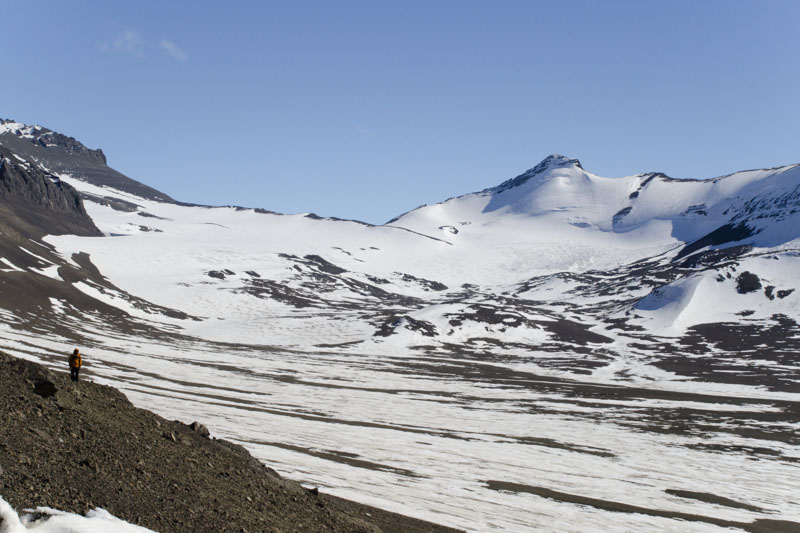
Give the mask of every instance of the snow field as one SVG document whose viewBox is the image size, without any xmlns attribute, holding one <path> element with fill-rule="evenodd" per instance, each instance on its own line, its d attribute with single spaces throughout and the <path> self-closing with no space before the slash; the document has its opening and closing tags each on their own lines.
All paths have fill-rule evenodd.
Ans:
<svg viewBox="0 0 800 533">
<path fill-rule="evenodd" d="M 800 521 L 795 482 L 800 472 L 794 445 L 743 436 L 736 427 L 777 430 L 759 417 L 778 408 L 762 401 L 798 401 L 796 392 L 775 392 L 762 387 L 694 381 L 648 365 L 657 342 L 616 331 L 601 331 L 614 342 L 604 346 L 612 361 L 580 376 L 541 364 L 554 354 L 485 344 L 486 361 L 461 359 L 457 354 L 430 356 L 412 347 L 485 336 L 505 342 L 544 343 L 550 338 L 544 330 L 469 322 L 453 328 L 446 316 L 513 290 L 534 276 L 551 276 L 521 296 L 545 302 L 551 314 L 600 326 L 595 317 L 574 315 L 573 305 L 592 306 L 609 295 L 573 296 L 578 283 L 555 274 L 607 270 L 678 248 L 725 223 L 725 210 L 742 208 L 744 198 L 765 186 L 776 198 L 794 191 L 798 168 L 747 172 L 714 181 L 676 183 L 660 177 L 601 178 L 572 165 L 538 174 L 522 185 L 491 195 L 484 191 L 413 211 L 382 227 L 226 208 L 189 207 L 148 201 L 64 177 L 65 181 L 90 194 L 116 196 L 138 204 L 139 212 L 125 213 L 87 201 L 87 210 L 107 238 L 47 237 L 65 258 L 82 251 L 117 287 L 139 298 L 201 318 L 201 322 L 174 319 L 138 310 L 118 294 L 82 282 L 77 288 L 163 330 L 161 339 L 134 338 L 110 329 L 99 315 L 74 321 L 58 305 L 65 324 L 83 335 L 92 378 L 120 388 L 138 405 L 186 422 L 200 420 L 217 436 L 241 443 L 260 459 L 283 474 L 334 494 L 471 531 L 721 531 L 717 525 L 635 513 L 617 513 L 520 492 L 491 489 L 489 481 L 500 481 L 667 512 L 744 522 L 764 517 Z M 649 287 L 627 295 L 645 297 L 635 309 L 647 331 L 670 337 L 704 321 L 742 321 L 741 310 L 754 310 L 753 319 L 767 319 L 775 310 L 800 320 L 799 293 L 771 301 L 762 293 L 736 294 L 735 276 L 751 267 L 777 289 L 794 284 L 798 267 L 797 245 L 792 213 L 787 224 L 764 228 L 745 242 L 772 249 L 778 260 L 751 256 L 719 283 L 715 271 L 696 272 L 647 295 Z M 401 326 L 386 340 L 371 337 L 376 327 L 356 311 L 302 308 L 237 292 L 247 286 L 252 272 L 295 289 L 302 288 L 297 272 L 309 267 L 281 254 L 302 258 L 315 254 L 344 269 L 350 279 L 386 278 L 392 292 L 426 301 L 408 315 L 454 333 L 433 341 Z M 13 316 L 1 324 L 3 350 L 47 362 L 73 348 L 69 341 L 12 329 Z M 581 389 L 601 386 L 687 393 L 670 399 L 582 397 Z M 764 509 L 760 512 L 673 496 L 668 489 L 716 495 Z M 709 421 L 688 432 L 675 431 L 657 413 L 698 414 Z M 462 291 L 466 282 L 481 286 L 465 304 L 441 304 L 445 295 Z M 449 289 L 436 292 L 402 278 L 402 273 L 445 284 Z M 339 287 L 324 296 L 337 303 L 358 300 L 351 289 Z M 494 379 L 504 371 L 531 374 L 528 382 Z M 784 455 L 777 458 L 746 452 L 766 446 Z M 207 272 L 234 271 L 219 280 Z M 358 345 L 321 347 L 357 341 Z M 530 312 L 525 318 L 546 320 Z"/>
<path fill-rule="evenodd" d="M 153 533 L 151 530 L 122 521 L 101 508 L 91 510 L 84 516 L 69 513 L 45 507 L 38 507 L 34 509 L 27 509 L 21 518 L 0 495 L 0 533 L 26 533 L 30 531 L 37 533 Z M 37 519 L 38 515 L 45 515 L 45 519 Z"/>
<path fill-rule="evenodd" d="M 85 351 L 91 378 L 120 388 L 138 405 L 186 422 L 198 419 L 210 427 L 213 435 L 242 443 L 260 459 L 283 474 L 331 493 L 472 531 L 521 531 L 552 530 L 555 523 L 569 524 L 570 531 L 617 530 L 680 530 L 671 519 L 586 509 L 527 494 L 498 492 L 487 488 L 486 481 L 495 480 L 545 487 L 558 491 L 646 507 L 747 522 L 761 515 L 667 495 L 666 488 L 710 493 L 759 506 L 784 519 L 800 518 L 800 508 L 793 499 L 795 478 L 800 472 L 796 463 L 754 460 L 745 455 L 721 454 L 688 448 L 686 444 L 764 445 L 756 441 L 725 434 L 686 437 L 632 430 L 623 423 L 639 409 L 718 409 L 722 413 L 735 409 L 731 406 L 667 401 L 607 402 L 607 409 L 570 403 L 571 397 L 454 378 L 443 379 L 403 370 L 404 358 L 243 350 L 225 352 L 200 342 L 180 348 L 121 337 L 110 341 L 98 331 L 98 345 Z M 719 531 L 718 527 L 698 522 L 681 522 L 684 531 Z M 754 404 L 735 407 L 759 413 L 770 407 Z M 55 343 L 50 348 L 67 354 L 70 345 Z M 16 334 L 22 346 L 37 340 Z M 133 356 L 140 371 L 129 367 Z"/>
</svg>

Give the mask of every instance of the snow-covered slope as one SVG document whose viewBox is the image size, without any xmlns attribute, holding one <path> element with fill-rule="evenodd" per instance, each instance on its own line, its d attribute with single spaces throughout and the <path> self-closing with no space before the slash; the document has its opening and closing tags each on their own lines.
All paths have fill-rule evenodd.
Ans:
<svg viewBox="0 0 800 533">
<path fill-rule="evenodd" d="M 349 497 L 471 530 L 606 530 L 618 528 L 709 531 L 767 519 L 800 520 L 800 509 L 787 482 L 797 471 L 800 321 L 800 166 L 742 172 L 710 180 L 676 180 L 656 173 L 606 179 L 585 170 L 576 160 L 552 155 L 530 170 L 495 187 L 410 211 L 382 226 L 251 209 L 186 206 L 62 173 L 58 177 L 82 192 L 87 212 L 105 237 L 51 236 L 0 264 L 0 278 L 8 283 L 36 279 L 50 292 L 33 305 L 3 302 L 4 349 L 47 361 L 76 343 L 87 347 L 97 378 L 114 381 L 138 402 L 171 417 L 199 411 L 223 436 L 241 442 L 278 470 Z M 632 506 L 623 514 L 613 510 L 622 503 Z"/>
<path fill-rule="evenodd" d="M 800 237 L 800 227 L 796 224 L 800 206 L 800 168 L 796 165 L 766 170 L 748 171 L 710 180 L 677 180 L 655 173 L 618 178 L 604 178 L 585 171 L 577 160 L 554 155 L 520 176 L 493 188 L 452 199 L 437 205 L 422 207 L 393 220 L 391 224 L 430 234 L 438 231 L 452 239 L 475 239 L 482 235 L 500 246 L 508 239 L 535 248 L 537 239 L 548 235 L 567 242 L 589 242 L 599 246 L 615 244 L 623 248 L 636 248 L 641 257 L 646 257 L 648 246 L 665 248 L 691 243 L 726 225 L 736 226 L 744 224 L 760 237 L 747 241 L 761 247 L 777 246 Z M 614 264 L 624 264 L 633 254 L 618 257 Z M 515 229 L 524 231 L 522 236 L 515 235 Z M 506 228 L 510 220 L 516 227 Z"/>
<path fill-rule="evenodd" d="M 88 253 L 94 265 L 120 290 L 196 320 L 138 315 L 179 326 L 187 334 L 207 339 L 301 347 L 322 344 L 357 343 L 371 350 L 423 344 L 432 349 L 489 337 L 502 346 L 520 342 L 538 346 L 544 338 L 582 344 L 584 339 L 556 333 L 566 308 L 593 307 L 593 312 L 575 312 L 580 324 L 594 327 L 595 342 L 612 342 L 602 330 L 622 320 L 648 328 L 653 335 L 682 334 L 688 326 L 743 317 L 767 319 L 777 313 L 797 321 L 800 312 L 794 287 L 797 257 L 794 251 L 800 230 L 800 167 L 745 172 L 707 181 L 678 181 L 656 174 L 604 179 L 585 171 L 575 160 L 553 155 L 532 170 L 497 187 L 412 211 L 381 227 L 301 215 L 286 216 L 254 210 L 184 206 L 113 192 L 128 208 L 88 201 L 89 213 L 108 238 L 51 237 L 47 240 L 65 254 Z M 740 267 L 764 278 L 764 291 L 748 296 L 735 281 Z M 91 296 L 136 315 L 114 292 L 99 293 L 96 286 L 78 286 Z M 61 176 L 92 199 L 109 197 L 109 190 Z M 486 318 L 488 313 L 520 313 L 514 318 Z M 628 283 L 624 289 L 604 290 L 608 284 Z M 651 268 L 641 268 L 642 261 L 654 263 Z"/>
</svg>

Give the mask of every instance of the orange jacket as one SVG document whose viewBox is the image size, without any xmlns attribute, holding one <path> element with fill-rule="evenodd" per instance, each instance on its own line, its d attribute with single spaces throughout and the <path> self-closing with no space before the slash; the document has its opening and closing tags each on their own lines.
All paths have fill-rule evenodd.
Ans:
<svg viewBox="0 0 800 533">
<path fill-rule="evenodd" d="M 82 364 L 82 357 L 80 353 L 74 353 L 70 356 L 69 360 L 69 364 L 70 368 L 81 368 Z"/>
</svg>

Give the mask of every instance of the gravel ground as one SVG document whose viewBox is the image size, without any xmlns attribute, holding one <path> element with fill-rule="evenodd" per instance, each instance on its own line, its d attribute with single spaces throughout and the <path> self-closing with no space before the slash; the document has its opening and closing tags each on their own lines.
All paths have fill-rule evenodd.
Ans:
<svg viewBox="0 0 800 533">
<path fill-rule="evenodd" d="M 41 505 L 81 514 L 98 506 L 125 520 L 161 532 L 409 532 L 451 532 L 455 530 L 308 490 L 278 474 L 253 458 L 242 446 L 211 438 L 183 423 L 165 420 L 151 412 L 136 408 L 116 389 L 83 380 L 77 384 L 71 383 L 67 373 L 52 372 L 41 365 L 0 354 L 0 495 L 17 510 Z"/>
</svg>

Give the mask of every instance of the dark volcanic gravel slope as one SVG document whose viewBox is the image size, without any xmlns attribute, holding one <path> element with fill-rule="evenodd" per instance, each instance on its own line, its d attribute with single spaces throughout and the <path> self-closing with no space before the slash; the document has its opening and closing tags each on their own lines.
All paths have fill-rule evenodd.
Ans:
<svg viewBox="0 0 800 533">
<path fill-rule="evenodd" d="M 116 389 L 84 380 L 75 386 L 65 373 L 55 373 L 36 363 L 21 360 L 0 352 L 0 495 L 19 511 L 24 507 L 47 506 L 80 514 L 98 506 L 125 520 L 162 532 L 387 532 L 450 532 L 454 530 L 309 491 L 292 481 L 285 480 L 252 457 L 244 448 L 221 440 L 205 437 L 179 421 L 168 421 L 148 411 L 136 408 Z"/>
</svg>

